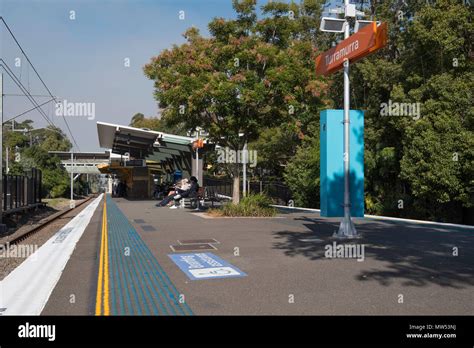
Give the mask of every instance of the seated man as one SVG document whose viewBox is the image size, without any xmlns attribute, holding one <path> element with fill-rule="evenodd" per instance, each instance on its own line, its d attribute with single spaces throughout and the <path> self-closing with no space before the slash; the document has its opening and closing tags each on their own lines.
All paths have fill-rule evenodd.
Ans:
<svg viewBox="0 0 474 348">
<path fill-rule="evenodd" d="M 174 196 L 180 193 L 184 192 L 189 189 L 191 185 L 187 179 L 183 179 L 175 185 L 175 189 L 169 192 L 167 197 L 163 199 L 160 203 L 156 204 L 156 206 L 164 207 L 165 206 L 173 200 Z"/>
<path fill-rule="evenodd" d="M 179 193 L 172 198 L 175 200 L 175 204 L 169 209 L 177 209 L 179 205 L 179 201 L 183 198 L 190 197 L 195 197 L 197 194 L 199 187 L 198 182 L 196 177 L 192 176 L 191 176 L 189 180 L 191 181 L 189 189 L 184 191 L 178 192 Z"/>
</svg>

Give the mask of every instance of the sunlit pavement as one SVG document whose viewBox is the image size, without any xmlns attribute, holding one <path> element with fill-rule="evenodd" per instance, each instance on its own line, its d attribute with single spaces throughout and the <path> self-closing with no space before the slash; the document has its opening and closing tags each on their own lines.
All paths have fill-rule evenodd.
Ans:
<svg viewBox="0 0 474 348">
<path fill-rule="evenodd" d="M 146 260 L 160 270 L 185 303 L 190 309 L 186 314 L 204 315 L 221 314 L 288 314 L 292 315 L 363 314 L 381 315 L 392 314 L 474 314 L 474 231 L 468 229 L 411 223 L 386 222 L 367 219 L 356 219 L 356 227 L 363 237 L 346 243 L 364 246 L 362 258 L 327 258 L 325 252 L 329 247 L 343 243 L 330 237 L 338 226 L 338 220 L 321 218 L 315 212 L 283 212 L 274 218 L 204 218 L 201 213 L 186 209 L 156 208 L 153 201 L 131 201 L 115 199 L 108 205 L 109 212 L 115 205 L 128 220 L 134 239 L 139 238 L 138 245 L 125 240 L 131 236 L 123 233 L 120 247 L 108 251 L 118 255 L 130 244 L 130 253 L 140 253 L 141 261 Z M 97 210 L 65 269 L 42 314 L 96 314 L 98 279 L 102 231 L 102 208 Z M 169 254 L 178 254 L 169 247 L 187 239 L 214 239 L 219 242 L 211 252 L 244 272 L 246 276 L 234 278 L 192 280 L 170 259 Z M 149 303 L 148 309 L 122 311 L 116 295 L 107 297 L 112 306 L 109 314 L 178 314 L 171 311 L 159 311 L 159 300 L 153 306 L 146 294 L 141 297 L 131 294 L 120 298 L 144 304 Z M 157 282 L 145 284 L 138 278 L 120 278 L 129 290 L 147 288 L 152 293 L 160 287 Z M 109 223 L 109 236 L 127 223 L 123 220 L 120 224 Z M 142 270 L 143 279 L 151 274 Z M 112 262 L 109 269 L 119 269 Z M 188 251 L 195 254 L 202 251 Z"/>
</svg>

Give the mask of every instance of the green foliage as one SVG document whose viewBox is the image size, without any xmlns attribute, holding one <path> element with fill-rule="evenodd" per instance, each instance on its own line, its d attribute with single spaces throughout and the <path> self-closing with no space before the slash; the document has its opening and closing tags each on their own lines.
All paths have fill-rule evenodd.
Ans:
<svg viewBox="0 0 474 348">
<path fill-rule="evenodd" d="M 48 151 L 69 151 L 71 144 L 64 133 L 57 127 L 48 126 L 47 128 L 34 129 L 32 125 L 32 121 L 28 120 L 21 123 L 15 123 L 15 129 L 26 129 L 28 133 L 5 131 L 5 146 L 10 148 L 9 165 L 9 174 L 16 175 L 22 175 L 26 174 L 33 168 L 42 170 L 42 179 L 43 197 L 50 197 L 54 198 L 66 195 L 70 186 L 69 176 L 62 167 L 59 158 L 55 157 L 49 155 Z M 15 153 L 19 153 L 19 161 L 15 161 Z"/>
<path fill-rule="evenodd" d="M 279 127 L 270 128 L 263 130 L 258 140 L 249 145 L 249 150 L 257 150 L 257 168 L 261 168 L 271 172 L 271 174 L 281 177 L 284 169 L 287 163 L 295 154 L 296 148 L 300 141 L 298 137 L 298 130 L 296 126 L 290 126 L 286 124 Z"/>
<path fill-rule="evenodd" d="M 366 213 L 390 215 L 456 222 L 461 222 L 466 218 L 464 209 L 474 206 L 473 190 L 474 178 L 474 148 L 472 92 L 474 88 L 473 62 L 470 58 L 474 30 L 469 7 L 460 1 L 440 0 L 433 4 L 408 0 L 408 7 L 403 7 L 403 18 L 399 19 L 400 2 L 394 0 L 381 3 L 375 5 L 377 19 L 389 22 L 389 45 L 378 53 L 365 58 L 351 66 L 351 108 L 365 109 L 365 171 Z M 319 203 L 319 184 L 318 180 L 319 174 L 318 134 L 314 133 L 314 144 L 306 143 L 301 144 L 285 170 L 285 180 L 293 191 L 297 205 L 314 206 L 315 201 Z M 419 120 L 408 117 L 380 117 L 381 104 L 390 101 L 404 103 L 420 103 L 421 114 Z M 342 76 L 340 72 L 330 76 L 330 94 L 337 109 L 343 107 Z"/>
<path fill-rule="evenodd" d="M 300 120 L 306 126 L 320 107 L 328 104 L 326 83 L 314 75 L 314 49 L 310 40 L 305 38 L 311 36 L 314 30 L 308 27 L 309 18 L 319 14 L 316 5 L 321 1 L 305 1 L 301 8 L 293 3 L 273 2 L 262 7 L 264 18 L 258 19 L 256 13 L 256 0 L 232 1 L 238 18 L 231 20 L 216 18 L 209 23 L 210 38 L 202 37 L 197 29 L 191 27 L 184 35 L 188 42 L 164 51 L 144 67 L 145 76 L 155 81 L 155 97 L 163 111 L 163 119 L 172 124 L 183 123 L 189 129 L 200 127 L 209 132 L 209 141 L 240 151 L 246 142 L 256 141 L 265 129 Z M 238 166 L 234 165 L 233 174 L 234 180 L 238 180 L 239 172 Z M 289 10 L 293 11 L 294 19 L 288 16 Z M 234 193 L 238 195 L 238 185 Z M 301 35 L 306 29 L 305 36 Z"/>
<path fill-rule="evenodd" d="M 69 151 L 72 145 L 66 136 L 59 127 L 48 126 L 47 128 L 32 130 L 32 134 L 33 140 L 40 148 L 46 151 Z"/>
<path fill-rule="evenodd" d="M 140 113 L 136 113 L 132 118 L 131 121 L 130 126 L 136 127 L 138 128 L 141 121 L 143 121 L 145 118 L 144 114 Z"/>
<path fill-rule="evenodd" d="M 186 43 L 164 51 L 144 67 L 145 76 L 155 81 L 155 96 L 163 110 L 163 119 L 172 124 L 184 124 L 186 129 L 201 127 L 210 132 L 210 141 L 239 150 L 247 140 L 250 148 L 258 151 L 258 167 L 285 178 L 293 193 L 296 205 L 314 207 L 319 205 L 319 113 L 323 108 L 343 108 L 343 82 L 342 71 L 323 79 L 315 77 L 314 58 L 341 37 L 331 33 L 323 33 L 318 30 L 323 1 L 304 0 L 297 2 L 267 1 L 261 8 L 262 17 L 256 15 L 256 1 L 234 1 L 236 20 L 216 18 L 209 24 L 210 38 L 202 37 L 194 27 L 185 33 Z M 367 213 L 458 222 L 462 222 L 473 208 L 474 160 L 473 107 L 474 73 L 472 55 L 474 28 L 470 6 L 458 0 L 439 0 L 435 2 L 386 0 L 373 3 L 372 9 L 377 20 L 388 22 L 389 40 L 386 48 L 351 65 L 351 108 L 365 110 L 365 201 Z M 389 102 L 420 103 L 420 117 L 381 116 L 381 105 Z"/>
<path fill-rule="evenodd" d="M 137 113 L 132 117 L 131 121 L 130 126 L 138 128 L 146 129 L 168 133 L 178 135 L 186 135 L 187 133 L 185 126 L 181 123 L 175 124 L 171 124 L 165 120 L 155 117 L 151 117 L 147 118 L 141 113 Z"/>
<path fill-rule="evenodd" d="M 270 198 L 263 194 L 251 194 L 241 199 L 241 201 L 237 204 L 231 203 L 227 203 L 220 209 L 215 209 L 210 212 L 211 215 L 225 216 L 232 217 L 271 217 L 275 216 L 277 212 L 275 208 L 271 207 L 272 202 Z"/>
<path fill-rule="evenodd" d="M 319 176 L 320 160 L 319 131 L 319 125 L 314 124 L 310 126 L 310 133 L 304 137 L 302 144 L 297 148 L 295 156 L 291 160 L 285 168 L 284 177 L 286 183 L 289 187 L 293 194 L 296 207 L 297 206 L 315 208 L 319 207 L 320 191 L 320 180 Z"/>
<path fill-rule="evenodd" d="M 70 187 L 70 180 L 65 172 L 56 168 L 46 168 L 42 170 L 43 180 L 43 190 L 46 196 L 53 198 L 61 197 L 65 196 L 68 192 Z"/>
</svg>

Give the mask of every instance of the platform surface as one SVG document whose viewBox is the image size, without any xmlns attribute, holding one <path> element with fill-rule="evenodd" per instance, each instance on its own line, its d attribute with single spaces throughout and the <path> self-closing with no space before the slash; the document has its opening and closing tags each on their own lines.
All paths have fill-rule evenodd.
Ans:
<svg viewBox="0 0 474 348">
<path fill-rule="evenodd" d="M 318 213 L 282 211 L 276 218 L 205 218 L 203 214 L 187 209 L 157 208 L 154 201 L 130 201 L 108 197 L 107 202 L 109 256 L 108 291 L 110 314 L 157 315 L 193 314 L 206 315 L 276 314 L 281 315 L 369 315 L 421 315 L 474 314 L 474 231 L 470 229 L 367 219 L 355 219 L 356 227 L 363 237 L 349 243 L 365 245 L 363 262 L 353 258 L 328 258 L 325 254 L 328 245 L 341 244 L 330 237 L 338 226 L 338 219 L 320 218 Z M 66 267 L 42 314 L 96 314 L 98 281 L 104 202 L 96 211 Z M 217 241 L 210 252 L 246 274 L 242 277 L 193 280 L 175 264 L 169 255 L 184 253 L 198 253 L 202 250 L 175 252 L 169 247 L 183 241 L 213 239 Z M 70 303 L 71 293 L 75 295 L 76 302 Z M 128 249 L 130 256 L 123 254 Z M 457 256 L 452 255 L 456 247 Z"/>
</svg>

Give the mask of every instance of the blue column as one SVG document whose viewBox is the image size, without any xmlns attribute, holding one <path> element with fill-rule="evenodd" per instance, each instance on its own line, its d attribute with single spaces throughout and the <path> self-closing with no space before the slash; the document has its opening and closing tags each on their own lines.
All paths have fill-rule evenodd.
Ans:
<svg viewBox="0 0 474 348">
<path fill-rule="evenodd" d="M 321 216 L 326 217 L 343 217 L 344 185 L 343 146 L 343 110 L 323 110 L 320 115 L 320 200 Z M 351 215 L 354 217 L 364 217 L 364 113 L 360 110 L 350 110 L 350 181 Z"/>
</svg>

